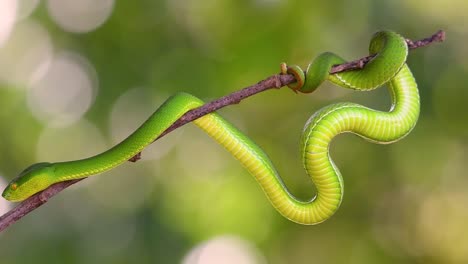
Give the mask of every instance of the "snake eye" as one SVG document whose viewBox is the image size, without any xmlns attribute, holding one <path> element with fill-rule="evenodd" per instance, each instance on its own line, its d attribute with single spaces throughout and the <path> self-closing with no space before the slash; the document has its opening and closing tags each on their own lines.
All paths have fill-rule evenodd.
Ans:
<svg viewBox="0 0 468 264">
<path fill-rule="evenodd" d="M 13 183 L 11 186 L 11 188 L 14 192 L 16 190 L 18 186 L 17 183 Z"/>
</svg>

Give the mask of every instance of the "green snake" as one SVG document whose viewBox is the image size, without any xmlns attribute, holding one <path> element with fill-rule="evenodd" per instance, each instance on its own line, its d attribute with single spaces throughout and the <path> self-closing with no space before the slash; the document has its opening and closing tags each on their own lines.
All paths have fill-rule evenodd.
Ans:
<svg viewBox="0 0 468 264">
<path fill-rule="evenodd" d="M 332 65 L 344 63 L 343 59 L 331 53 L 323 53 L 312 62 L 305 73 L 298 66 L 282 67 L 282 73 L 294 74 L 296 82 L 290 85 L 293 90 L 306 93 L 312 92 L 326 79 L 342 87 L 365 91 L 387 84 L 392 98 L 392 106 L 388 112 L 374 110 L 355 103 L 340 103 L 327 106 L 316 112 L 306 123 L 301 139 L 302 158 L 305 169 L 316 187 L 317 195 L 309 201 L 298 200 L 287 189 L 267 155 L 253 141 L 215 112 L 192 121 L 233 155 L 255 178 L 276 210 L 288 219 L 301 224 L 317 224 L 331 217 L 339 208 L 343 195 L 343 182 L 341 174 L 329 156 L 329 145 L 333 138 L 341 133 L 350 132 L 376 143 L 391 143 L 399 140 L 409 133 L 416 124 L 419 114 L 419 96 L 416 82 L 406 63 L 408 49 L 404 38 L 394 32 L 382 31 L 373 35 L 369 48 L 370 54 L 376 56 L 362 69 L 329 75 Z M 73 161 L 50 163 L 37 163 L 27 168 L 8 184 L 2 195 L 9 201 L 21 201 L 55 183 L 92 176 L 109 170 L 123 163 L 141 151 L 188 111 L 201 106 L 205 103 L 193 96 L 185 93 L 179 93 L 171 97 L 132 134 L 116 146 L 100 154 L 89 158 Z"/>
</svg>

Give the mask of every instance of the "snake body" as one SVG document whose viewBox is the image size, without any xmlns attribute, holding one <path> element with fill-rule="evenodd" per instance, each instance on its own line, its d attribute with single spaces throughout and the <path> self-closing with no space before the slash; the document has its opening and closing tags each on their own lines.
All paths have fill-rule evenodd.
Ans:
<svg viewBox="0 0 468 264">
<path fill-rule="evenodd" d="M 389 112 L 378 111 L 353 103 L 340 103 L 327 106 L 316 112 L 307 122 L 303 131 L 301 143 L 303 165 L 317 189 L 317 195 L 310 201 L 301 201 L 290 194 L 267 155 L 249 138 L 215 112 L 204 116 L 193 122 L 227 150 L 254 176 L 275 208 L 285 217 L 295 222 L 303 224 L 317 224 L 327 219 L 337 211 L 343 196 L 343 183 L 341 175 L 329 155 L 329 145 L 333 138 L 340 133 L 350 132 L 376 143 L 389 143 L 399 140 L 409 133 L 414 126 L 419 116 L 419 97 L 416 82 L 405 62 L 408 51 L 405 39 L 393 32 L 383 31 L 375 34 L 371 41 L 369 52 L 377 55 L 363 69 L 330 75 L 329 71 L 333 65 L 345 61 L 333 53 L 324 53 L 309 65 L 306 74 L 298 66 L 284 67 L 282 72 L 296 75 L 296 83 L 289 85 L 294 90 L 307 93 L 313 91 L 326 79 L 343 87 L 358 90 L 371 90 L 384 84 L 388 85 L 392 98 L 392 106 Z M 27 168 L 17 177 L 11 181 L 3 193 L 3 197 L 12 201 L 21 201 L 57 182 L 87 177 L 109 170 L 128 160 L 152 142 L 172 124 L 187 112 L 205 104 L 200 99 L 185 93 L 180 93 L 171 97 L 132 134 L 118 145 L 98 155 L 81 160 L 52 163 L 37 163 Z"/>
</svg>

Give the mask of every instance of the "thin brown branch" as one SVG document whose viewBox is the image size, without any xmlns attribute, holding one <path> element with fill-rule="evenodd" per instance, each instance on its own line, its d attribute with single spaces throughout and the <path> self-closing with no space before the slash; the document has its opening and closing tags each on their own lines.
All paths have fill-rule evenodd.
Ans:
<svg viewBox="0 0 468 264">
<path fill-rule="evenodd" d="M 361 69 L 376 55 L 372 55 L 353 61 L 334 66 L 330 72 L 332 74 L 352 70 Z M 429 45 L 430 44 L 436 42 L 441 42 L 445 40 L 445 31 L 440 30 L 431 36 L 417 41 L 413 41 L 409 39 L 406 39 L 407 44 L 409 49 L 414 49 Z"/>
<path fill-rule="evenodd" d="M 254 85 L 245 88 L 206 104 L 196 109 L 189 111 L 178 120 L 163 133 L 159 138 L 167 134 L 175 129 L 192 121 L 200 117 L 226 106 L 240 103 L 243 99 L 264 91 L 275 88 L 280 88 L 296 81 L 292 75 L 285 75 L 277 74 L 267 78 Z M 27 199 L 5 214 L 0 217 L 0 232 L 23 217 L 30 212 L 44 204 L 52 197 L 63 190 L 84 179 L 79 179 L 58 183 L 51 186 L 45 190 Z M 369 56 L 357 60 L 339 65 L 335 65 L 330 72 L 333 73 L 363 68 L 373 57 Z M 444 31 L 439 31 L 430 37 L 417 41 L 406 40 L 410 49 L 413 49 L 425 46 L 435 42 L 443 41 L 445 37 Z M 140 157 L 140 152 L 130 161 L 137 161 Z"/>
</svg>

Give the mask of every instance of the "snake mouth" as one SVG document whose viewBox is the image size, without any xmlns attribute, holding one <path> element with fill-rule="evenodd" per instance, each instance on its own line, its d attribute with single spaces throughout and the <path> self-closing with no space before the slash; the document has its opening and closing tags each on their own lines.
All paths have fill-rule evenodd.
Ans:
<svg viewBox="0 0 468 264">
<path fill-rule="evenodd" d="M 22 200 L 23 199 L 19 199 L 11 196 L 11 194 L 5 191 L 2 194 L 3 198 L 10 202 L 21 202 Z"/>
<path fill-rule="evenodd" d="M 10 200 L 9 197 L 10 199 L 10 195 L 8 191 L 6 190 L 8 189 L 5 189 L 2 194 L 2 198 L 3 196 L 6 200 Z"/>
<path fill-rule="evenodd" d="M 14 193 L 12 193 L 11 184 L 10 184 L 3 190 L 2 195 L 2 197 L 9 201 L 15 201 Z"/>
</svg>

